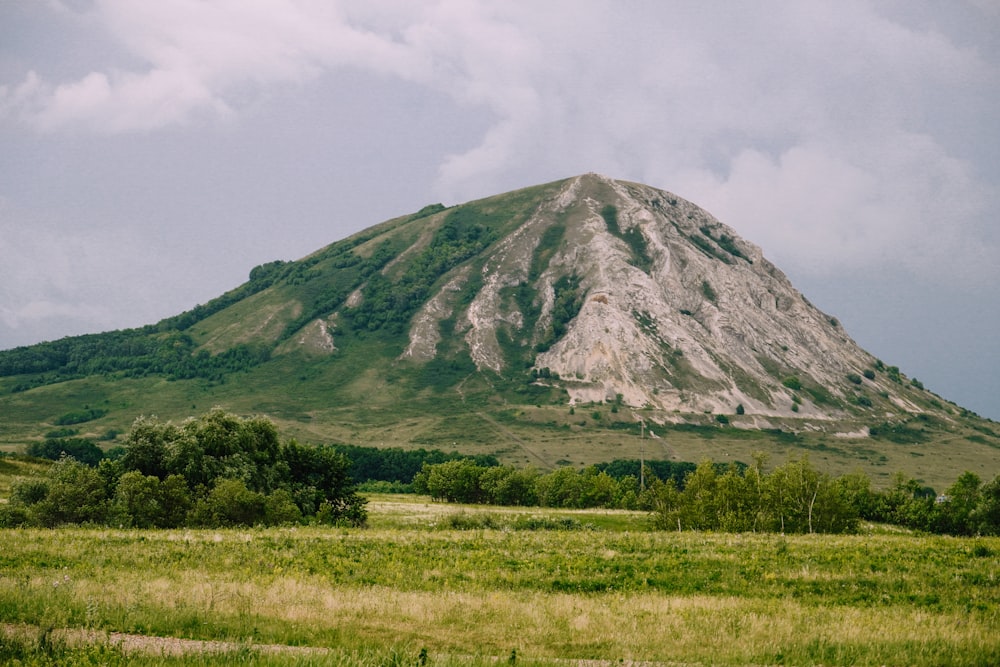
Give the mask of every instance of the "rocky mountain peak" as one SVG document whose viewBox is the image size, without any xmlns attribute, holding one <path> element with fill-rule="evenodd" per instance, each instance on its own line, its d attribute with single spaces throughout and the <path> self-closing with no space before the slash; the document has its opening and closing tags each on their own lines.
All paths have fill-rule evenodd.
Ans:
<svg viewBox="0 0 1000 667">
<path fill-rule="evenodd" d="M 865 390 L 904 408 L 916 409 L 891 381 L 864 377 L 877 361 L 857 346 L 834 319 L 812 306 L 761 252 L 707 212 L 669 192 L 591 173 L 567 180 L 539 203 L 526 221 L 491 245 L 478 265 L 466 264 L 453 271 L 413 318 L 405 357 L 426 361 L 438 354 L 441 320 L 455 318 L 454 336 L 460 336 L 477 368 L 502 374 L 514 371 L 511 349 L 533 350 L 529 362 L 543 384 L 556 376 L 572 402 L 613 401 L 636 407 L 646 406 L 669 412 L 733 412 L 738 406 L 748 415 L 835 418 L 847 407 L 870 402 Z M 458 302 L 470 280 L 481 284 L 468 304 Z"/>
</svg>

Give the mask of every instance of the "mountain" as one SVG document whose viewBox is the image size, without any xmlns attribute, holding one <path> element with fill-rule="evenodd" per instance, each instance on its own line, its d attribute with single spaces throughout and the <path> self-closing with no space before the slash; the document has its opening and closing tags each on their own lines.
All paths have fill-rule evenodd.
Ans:
<svg viewBox="0 0 1000 667">
<path fill-rule="evenodd" d="M 838 320 L 816 309 L 754 245 L 689 201 L 652 187 L 589 174 L 447 208 L 438 204 L 377 225 L 298 260 L 254 267 L 247 283 L 204 305 L 146 328 L 74 337 L 0 353 L 0 439 L 8 448 L 62 429 L 111 439 L 141 413 L 179 419 L 216 405 L 240 412 L 264 413 L 301 439 L 393 446 L 454 448 L 547 467 L 645 455 L 677 459 L 750 460 L 751 451 L 809 451 L 835 473 L 860 467 L 883 479 L 898 469 L 947 484 L 966 468 L 991 478 L 1000 466 L 1000 428 L 932 393 L 854 343 Z"/>
</svg>

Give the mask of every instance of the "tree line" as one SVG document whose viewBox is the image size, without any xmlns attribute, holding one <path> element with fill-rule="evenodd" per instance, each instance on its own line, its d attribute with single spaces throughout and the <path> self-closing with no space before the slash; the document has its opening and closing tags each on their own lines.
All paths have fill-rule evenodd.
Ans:
<svg viewBox="0 0 1000 667">
<path fill-rule="evenodd" d="M 899 525 L 924 532 L 959 535 L 1000 534 L 1000 475 L 985 485 L 977 475 L 966 472 L 941 494 L 900 474 L 886 490 L 873 489 L 867 476 L 858 473 L 834 478 L 816 469 L 806 457 L 790 460 L 767 472 L 764 456 L 757 456 L 751 465 L 654 461 L 618 460 L 578 469 L 567 467 L 550 472 L 501 465 L 494 456 L 472 456 L 433 450 L 385 449 L 347 445 L 311 446 L 280 440 L 273 422 L 261 417 L 243 418 L 216 410 L 178 425 L 148 417 L 137 420 L 121 446 L 104 451 L 85 438 L 60 437 L 29 445 L 26 454 L 56 460 L 46 476 L 14 483 L 9 503 L 0 507 L 0 525 L 54 525 L 86 522 L 141 527 L 216 526 L 308 522 L 363 524 L 367 514 L 354 482 L 362 482 L 370 489 L 429 494 L 436 501 L 502 505 L 571 508 L 605 507 L 651 511 L 655 527 L 668 530 L 758 531 L 843 533 L 855 531 L 862 520 Z"/>
<path fill-rule="evenodd" d="M 129 432 L 119 456 L 101 458 L 94 467 L 63 453 L 44 477 L 20 480 L 13 485 L 8 503 L 0 508 L 0 526 L 50 526 L 85 523 L 144 528 L 151 527 L 270 525 L 306 522 L 358 526 L 366 523 L 365 499 L 358 494 L 348 474 L 349 460 L 330 447 L 302 445 L 293 440 L 281 442 L 274 424 L 263 417 L 241 418 L 217 409 L 179 424 L 140 417 Z M 72 440 L 61 444 L 75 447 L 75 453 L 93 455 L 89 449 Z"/>
<path fill-rule="evenodd" d="M 888 490 L 874 490 L 868 477 L 857 473 L 834 478 L 818 470 L 807 458 L 793 459 L 765 473 L 765 457 L 757 456 L 752 465 L 722 464 L 707 460 L 695 466 L 689 463 L 663 467 L 661 462 L 644 470 L 645 485 L 626 461 L 581 469 L 564 468 L 548 473 L 510 466 L 481 466 L 467 459 L 424 465 L 413 481 L 413 490 L 439 501 L 501 505 L 576 508 L 597 507 L 650 510 L 656 527 L 667 530 L 706 530 L 731 532 L 854 533 L 862 520 L 899 525 L 923 532 L 958 535 L 1000 534 L 1000 475 L 985 485 L 977 475 L 967 471 L 941 495 L 900 474 Z"/>
</svg>

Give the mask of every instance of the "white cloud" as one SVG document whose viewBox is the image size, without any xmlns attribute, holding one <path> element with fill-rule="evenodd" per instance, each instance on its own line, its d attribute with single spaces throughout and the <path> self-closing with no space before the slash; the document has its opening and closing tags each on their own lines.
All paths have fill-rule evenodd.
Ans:
<svg viewBox="0 0 1000 667">
<path fill-rule="evenodd" d="M 299 83 L 313 79 L 327 69 L 345 65 L 359 66 L 371 71 L 413 78 L 422 65 L 420 58 L 390 38 L 350 24 L 336 4 L 306 0 L 295 1 L 265 0 L 249 4 L 232 0 L 159 2 L 154 0 L 101 0 L 93 11 L 111 34 L 148 66 L 142 71 L 91 72 L 77 81 L 55 85 L 41 82 L 33 72 L 13 93 L 0 89 L 0 111 L 16 109 L 23 118 L 45 131 L 82 126 L 94 131 L 111 133 L 152 130 L 187 121 L 199 113 L 225 117 L 249 88 L 279 83 Z"/>
<path fill-rule="evenodd" d="M 780 264 L 819 274 L 853 268 L 870 268 L 886 263 L 923 274 L 950 273 L 950 278 L 983 282 L 997 278 L 991 250 L 973 231 L 973 223 L 984 211 L 984 194 L 969 175 L 968 165 L 943 154 L 942 148 L 925 136 L 893 135 L 875 144 L 861 147 L 815 144 L 794 146 L 776 158 L 754 150 L 745 150 L 732 161 L 730 172 L 724 179 L 705 171 L 689 174 L 682 185 L 692 197 L 724 220 L 738 225 L 746 237 L 756 240 Z"/>
<path fill-rule="evenodd" d="M 239 113 L 249 100 L 278 84 L 311 85 L 333 68 L 350 67 L 444 91 L 470 111 L 492 119 L 479 144 L 440 158 L 439 192 L 452 201 L 490 194 L 500 187 L 595 170 L 672 189 L 702 204 L 756 243 L 818 271 L 879 260 L 918 269 L 943 265 L 942 273 L 957 273 L 947 263 L 946 252 L 969 251 L 961 270 L 981 277 L 992 265 L 987 253 L 967 240 L 982 219 L 987 194 L 982 171 L 951 149 L 936 127 L 958 100 L 963 116 L 988 124 L 993 116 L 969 91 L 1000 84 L 999 65 L 937 30 L 908 28 L 888 6 L 864 1 L 744 4 L 698 3 L 515 2 L 450 0 L 416 4 L 399 0 L 334 3 L 318 0 L 176 0 L 98 0 L 94 13 L 146 69 L 92 72 L 78 80 L 53 86 L 30 72 L 23 83 L 0 90 L 0 114 L 17 114 L 45 131 L 82 127 L 106 133 L 149 131 L 205 117 L 222 118 Z"/>
</svg>

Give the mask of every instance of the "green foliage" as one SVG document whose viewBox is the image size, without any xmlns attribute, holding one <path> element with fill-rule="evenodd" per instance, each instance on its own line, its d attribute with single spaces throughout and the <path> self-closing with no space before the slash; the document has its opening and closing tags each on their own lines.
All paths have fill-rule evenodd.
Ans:
<svg viewBox="0 0 1000 667">
<path fill-rule="evenodd" d="M 90 440 L 83 438 L 71 438 L 49 438 L 42 442 L 29 443 L 25 448 L 25 455 L 57 461 L 63 456 L 69 456 L 82 463 L 92 466 L 96 466 L 104 456 L 103 451 Z"/>
<path fill-rule="evenodd" d="M 359 305 L 344 311 L 353 328 L 360 331 L 382 331 L 393 336 L 401 335 L 412 316 L 429 297 L 436 281 L 447 272 L 480 252 L 496 238 L 495 231 L 484 223 L 482 212 L 470 205 L 452 210 L 434 234 L 429 244 L 407 264 L 405 272 L 395 281 L 380 273 L 372 274 L 362 291 L 363 299 Z"/>
<path fill-rule="evenodd" d="M 934 490 L 900 474 L 896 476 L 893 486 L 881 493 L 869 493 L 868 502 L 862 506 L 862 517 L 869 520 L 896 524 L 917 530 L 933 533 L 957 535 L 1000 535 L 1000 475 L 984 486 L 978 476 L 966 471 L 943 494 L 937 495 Z"/>
<path fill-rule="evenodd" d="M 876 376 L 875 372 L 871 369 L 865 369 L 863 373 L 864 377 L 870 380 L 874 380 Z"/>
<path fill-rule="evenodd" d="M 446 210 L 446 207 L 440 203 L 433 203 L 435 204 L 430 204 L 423 207 L 416 213 L 411 216 L 409 220 L 415 220 L 430 216 L 439 212 Z"/>
<path fill-rule="evenodd" d="M 732 258 L 742 259 L 748 262 L 752 261 L 741 252 L 733 238 L 725 234 L 721 234 L 717 239 L 713 236 L 712 231 L 708 226 L 700 227 L 701 235 L 694 234 L 687 237 L 704 254 L 728 264 L 732 264 Z"/>
<path fill-rule="evenodd" d="M 849 373 L 846 377 L 848 381 L 854 384 L 860 385 L 862 382 L 861 376 L 855 373 Z"/>
<path fill-rule="evenodd" d="M 190 521 L 193 525 L 214 527 L 251 526 L 263 522 L 265 515 L 265 495 L 259 492 L 252 491 L 240 480 L 223 478 L 219 478 L 210 493 L 195 504 Z"/>
<path fill-rule="evenodd" d="M 603 469 L 593 466 L 580 470 L 566 467 L 544 475 L 532 468 L 518 469 L 511 466 L 481 466 L 467 459 L 450 461 L 438 464 L 425 464 L 414 480 L 414 489 L 431 495 L 433 499 L 454 502 L 514 506 L 534 506 L 572 508 L 605 507 L 635 507 L 638 501 L 638 478 L 628 475 L 617 479 Z M 626 462 L 618 462 L 618 469 Z"/>
<path fill-rule="evenodd" d="M 872 407 L 873 405 L 871 399 L 866 396 L 858 394 L 853 397 L 853 402 L 857 405 L 864 407 Z"/>
<path fill-rule="evenodd" d="M 551 322 L 536 346 L 537 352 L 543 352 L 547 350 L 564 335 L 570 322 L 576 317 L 583 305 L 583 299 L 579 292 L 580 288 L 580 278 L 574 275 L 563 276 L 553 285 L 554 295 L 554 302 L 551 317 Z"/>
<path fill-rule="evenodd" d="M 799 378 L 794 376 L 790 376 L 785 378 L 782 382 L 784 386 L 795 391 L 802 390 L 802 383 Z"/>
<path fill-rule="evenodd" d="M 704 236 L 715 241 L 720 248 L 734 257 L 750 261 L 740 250 L 737 246 L 734 238 L 726 234 L 721 234 L 718 239 L 714 238 L 712 234 L 712 230 L 706 226 L 701 226 L 700 230 Z"/>
<path fill-rule="evenodd" d="M 890 441 L 897 444 L 913 444 L 926 442 L 929 436 L 923 429 L 918 426 L 914 426 L 911 422 L 905 421 L 901 422 L 886 422 L 869 428 L 869 433 L 871 437 Z"/>
<path fill-rule="evenodd" d="M 420 366 L 416 372 L 416 388 L 429 387 L 438 392 L 444 392 L 477 371 L 477 367 L 466 350 L 461 350 L 451 357 L 446 357 L 440 354 Z"/>
<path fill-rule="evenodd" d="M 707 460 L 686 478 L 683 490 L 677 488 L 673 483 L 657 484 L 654 490 L 655 522 L 659 528 L 678 530 L 721 530 L 735 532 L 754 531 L 802 533 L 824 532 L 831 533 L 852 532 L 857 529 L 858 512 L 840 485 L 818 471 L 805 459 L 790 461 L 769 474 L 762 472 L 760 462 L 743 471 L 731 467 L 721 474 L 715 464 Z"/>
<path fill-rule="evenodd" d="M 15 508 L 21 507 L 27 524 L 48 527 L 77 523 L 101 523 L 107 518 L 109 507 L 108 494 L 103 480 L 96 469 L 65 456 L 50 467 L 43 485 L 36 480 L 28 480 L 15 485 L 11 495 L 11 505 Z"/>
<path fill-rule="evenodd" d="M 566 227 L 563 222 L 559 221 L 546 227 L 533 251 L 531 264 L 529 270 L 528 281 L 534 283 L 548 267 L 550 260 L 561 244 L 565 235 Z"/>
<path fill-rule="evenodd" d="M 716 303 L 717 299 L 717 295 L 714 289 L 707 280 L 703 280 L 701 286 L 701 290 L 706 299 L 712 303 Z"/>
<path fill-rule="evenodd" d="M 122 474 L 117 482 L 112 505 L 112 516 L 123 526 L 140 528 L 163 527 L 174 527 L 180 523 L 165 510 L 165 506 L 172 501 L 165 498 L 164 488 L 166 481 L 162 484 L 158 477 L 144 475 L 138 471 L 134 470 Z M 189 504 L 186 482 L 179 488 L 175 480 L 167 487 L 172 491 L 183 490 L 181 503 L 185 505 Z"/>
<path fill-rule="evenodd" d="M 65 456 L 51 467 L 43 482 L 26 481 L 12 491 L 10 505 L 25 524 L 47 526 L 71 523 L 108 523 L 135 527 L 226 526 L 288 523 L 315 516 L 321 523 L 359 525 L 365 522 L 364 500 L 354 492 L 348 473 L 349 460 L 331 448 L 309 447 L 290 441 L 282 444 L 272 421 L 257 417 L 244 419 L 217 409 L 179 425 L 147 418 L 138 419 L 125 440 L 124 455 L 119 459 L 102 459 L 97 470 Z"/>
<path fill-rule="evenodd" d="M 203 351 L 195 353 L 195 344 L 190 335 L 177 331 L 160 332 L 152 327 L 140 330 L 136 329 L 73 337 L 0 352 L 0 376 L 26 375 L 22 382 L 14 386 L 14 391 L 23 391 L 33 387 L 92 375 L 112 375 L 120 377 L 142 377 L 150 375 L 163 375 L 171 379 L 207 378 L 216 380 L 227 373 L 247 370 L 268 360 L 270 351 L 264 347 L 241 344 L 215 356 Z M 64 414 L 56 420 L 56 424 L 67 425 L 89 421 L 103 416 L 107 412 L 99 409 L 83 409 Z"/>
<path fill-rule="evenodd" d="M 618 212 L 616 207 L 610 204 L 601 209 L 601 214 L 607 226 L 608 232 L 626 242 L 630 252 L 629 262 L 648 274 L 653 265 L 653 261 L 649 254 L 648 246 L 639 226 L 635 225 L 626 230 L 621 229 L 618 219 Z"/>
<path fill-rule="evenodd" d="M 492 467 L 501 465 L 494 455 L 481 455 L 475 456 L 439 450 L 388 448 L 364 447 L 353 445 L 334 445 L 330 448 L 347 458 L 351 464 L 349 470 L 351 478 L 360 483 L 375 481 L 410 483 L 416 474 L 420 472 L 425 464 L 432 465 L 454 460 L 467 459 L 482 467 Z"/>
<path fill-rule="evenodd" d="M 92 408 L 83 408 L 85 409 L 70 411 L 54 419 L 54 423 L 58 425 L 69 425 L 82 423 L 98 419 L 107 414 L 107 410 Z"/>
</svg>

